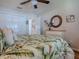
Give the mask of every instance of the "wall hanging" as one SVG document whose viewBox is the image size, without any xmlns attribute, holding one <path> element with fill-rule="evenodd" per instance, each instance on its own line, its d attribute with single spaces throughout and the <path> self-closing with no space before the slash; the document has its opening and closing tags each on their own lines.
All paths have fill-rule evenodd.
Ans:
<svg viewBox="0 0 79 59">
<path fill-rule="evenodd" d="M 50 31 L 51 29 L 51 27 L 57 28 L 61 26 L 62 24 L 62 17 L 60 15 L 56 15 L 52 17 L 49 23 L 45 20 L 44 22 L 48 25 L 49 29 Z"/>
<path fill-rule="evenodd" d="M 50 21 L 50 26 L 56 28 L 58 28 L 62 23 L 62 17 L 60 15 L 56 15 L 52 17 Z"/>
<path fill-rule="evenodd" d="M 75 22 L 75 15 L 70 15 L 66 16 L 66 22 L 70 23 Z"/>
</svg>

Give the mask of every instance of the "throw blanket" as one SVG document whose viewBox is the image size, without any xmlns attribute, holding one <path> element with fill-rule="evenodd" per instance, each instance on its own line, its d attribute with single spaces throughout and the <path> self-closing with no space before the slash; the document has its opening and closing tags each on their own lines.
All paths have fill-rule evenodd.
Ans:
<svg viewBox="0 0 79 59">
<path fill-rule="evenodd" d="M 1 54 L 0 59 L 56 59 L 60 56 L 62 56 L 66 55 L 67 51 L 68 53 L 70 48 L 71 49 L 67 43 L 68 42 L 64 41 L 61 37 L 54 36 L 50 36 L 38 35 L 32 35 L 28 36 L 18 36 L 18 41 L 16 42 L 15 43 L 13 46 L 9 47 Z"/>
</svg>

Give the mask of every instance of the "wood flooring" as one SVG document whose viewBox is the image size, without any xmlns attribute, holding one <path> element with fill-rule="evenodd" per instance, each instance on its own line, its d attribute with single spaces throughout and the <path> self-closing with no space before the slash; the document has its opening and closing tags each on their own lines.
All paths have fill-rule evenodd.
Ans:
<svg viewBox="0 0 79 59">
<path fill-rule="evenodd" d="M 79 51 L 74 51 L 75 53 L 75 59 L 79 59 Z"/>
</svg>

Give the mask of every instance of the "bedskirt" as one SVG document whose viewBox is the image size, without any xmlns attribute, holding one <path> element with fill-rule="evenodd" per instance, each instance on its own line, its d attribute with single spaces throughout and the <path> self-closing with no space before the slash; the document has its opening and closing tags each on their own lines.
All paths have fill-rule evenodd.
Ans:
<svg viewBox="0 0 79 59">
<path fill-rule="evenodd" d="M 14 45 L 8 47 L 0 56 L 0 59 L 74 59 L 74 53 L 70 46 L 69 46 L 67 42 L 60 37 L 56 36 L 51 36 L 37 35 L 32 35 L 28 36 L 20 36 L 16 37 L 19 39 L 14 43 L 16 44 L 12 44 Z"/>
</svg>

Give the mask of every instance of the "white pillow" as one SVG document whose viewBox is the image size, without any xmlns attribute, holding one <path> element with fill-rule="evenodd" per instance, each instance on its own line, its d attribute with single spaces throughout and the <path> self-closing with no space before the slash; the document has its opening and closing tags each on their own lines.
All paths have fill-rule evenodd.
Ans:
<svg viewBox="0 0 79 59">
<path fill-rule="evenodd" d="M 57 36 L 64 38 L 64 32 L 60 31 L 46 31 L 46 35 Z"/>
<path fill-rule="evenodd" d="M 14 43 L 15 39 L 16 39 L 14 34 L 12 30 L 7 28 L 3 29 L 3 32 L 5 36 L 4 38 L 6 43 L 9 45 L 15 44 Z"/>
</svg>

